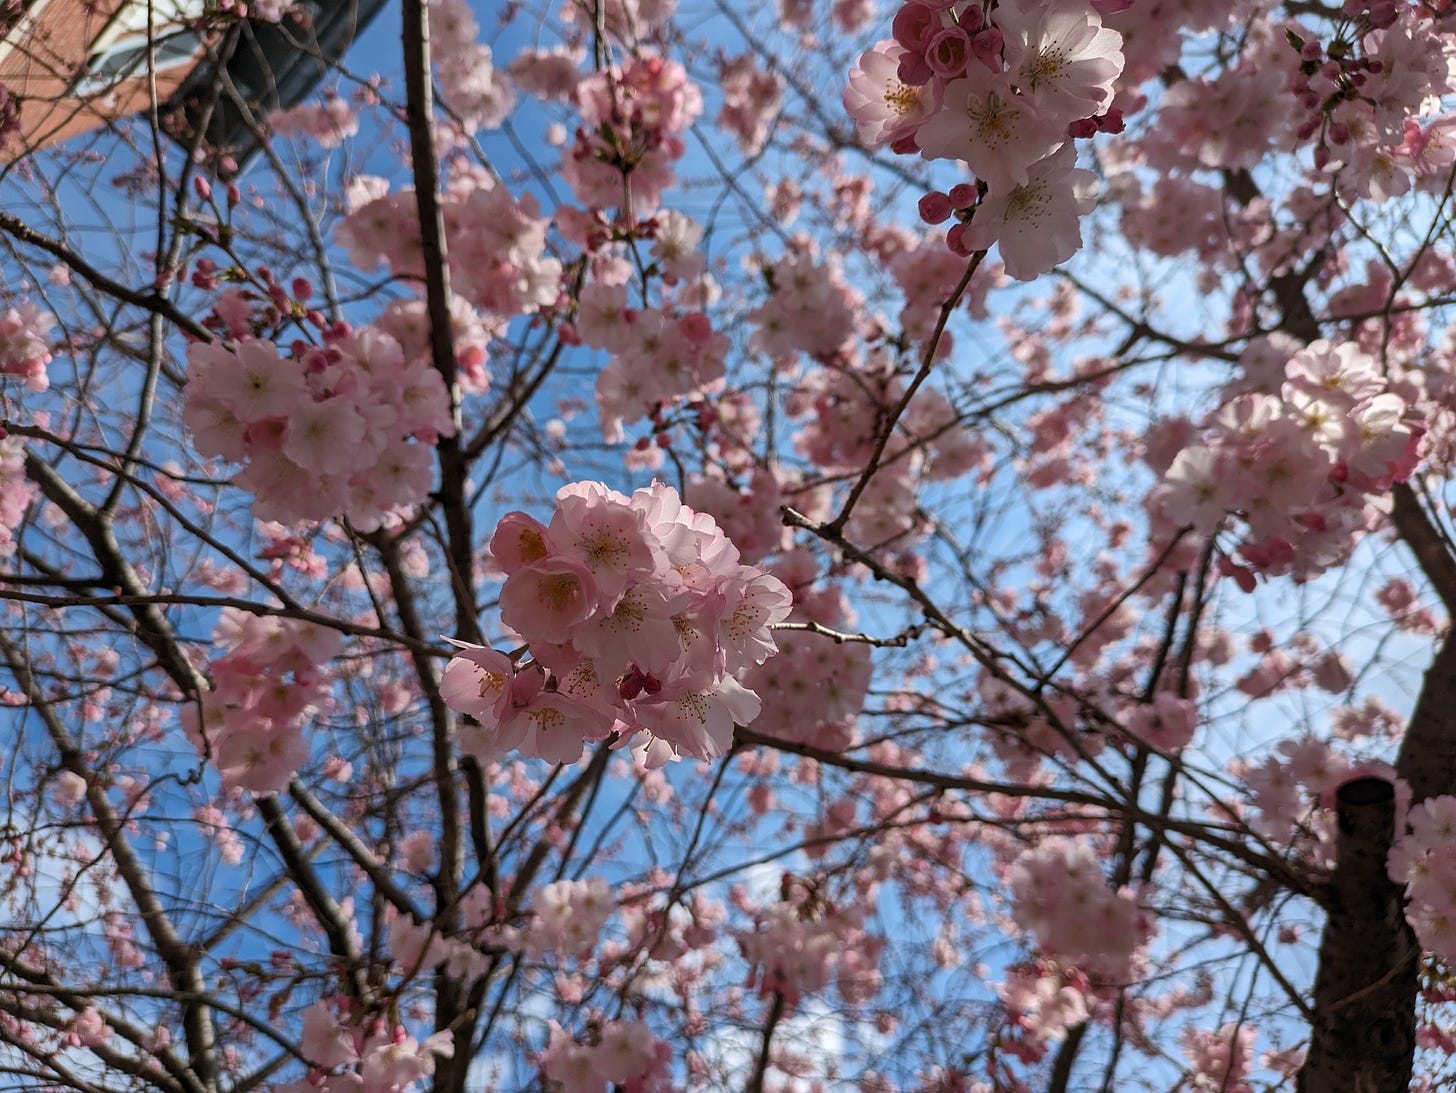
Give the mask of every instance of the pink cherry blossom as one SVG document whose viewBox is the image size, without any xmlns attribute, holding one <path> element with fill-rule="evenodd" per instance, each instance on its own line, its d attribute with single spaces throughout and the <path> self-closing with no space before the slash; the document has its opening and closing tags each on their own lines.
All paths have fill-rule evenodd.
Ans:
<svg viewBox="0 0 1456 1093">
<path fill-rule="evenodd" d="M 565 555 L 551 555 L 518 570 L 509 577 L 501 591 L 501 615 L 503 620 L 527 638 L 550 643 L 564 643 L 570 640 L 575 628 L 592 616 L 601 600 L 591 569 L 577 558 Z"/>
<path fill-rule="evenodd" d="M 861 142 L 868 146 L 891 144 L 914 133 L 935 108 L 935 89 L 933 84 L 910 85 L 902 82 L 899 73 L 900 60 L 906 55 L 905 49 L 893 40 L 884 40 L 860 55 L 856 67 L 851 69 L 844 97 L 845 108 L 855 120 Z"/>
<path fill-rule="evenodd" d="M 1066 143 L 1056 153 L 1027 168 L 1024 181 L 1003 191 L 995 189 L 977 206 L 975 218 L 962 236 L 965 246 L 979 250 L 997 243 L 1007 275 L 1027 281 L 1053 268 L 1076 252 L 1081 246 L 1080 219 L 1094 208 L 1097 182 L 1092 172 L 1075 167 L 1075 150 Z"/>
<path fill-rule="evenodd" d="M 1121 35 L 1103 26 L 1099 14 L 1079 0 L 1050 0 L 1041 4 L 1012 4 L 997 8 L 995 19 L 1005 38 L 1004 56 L 1011 80 L 1023 93 L 1033 95 L 1040 111 L 1065 123 L 1100 113 L 1111 97 L 1114 82 L 1122 72 Z"/>
<path fill-rule="evenodd" d="M 24 378 L 27 389 L 37 392 L 46 391 L 49 385 L 46 367 L 53 357 L 48 336 L 56 323 L 56 315 L 40 310 L 36 304 L 26 301 L 0 314 L 0 376 Z"/>
<path fill-rule="evenodd" d="M 994 190 L 1008 190 L 1029 182 L 1029 166 L 1053 154 L 1065 141 L 1064 125 L 1043 114 L 1032 96 L 1016 94 L 1006 76 L 992 74 L 980 66 L 971 66 L 963 77 L 945 85 L 939 110 L 919 127 L 915 137 L 924 157 L 964 160 L 979 179 L 983 180 Z"/>
</svg>

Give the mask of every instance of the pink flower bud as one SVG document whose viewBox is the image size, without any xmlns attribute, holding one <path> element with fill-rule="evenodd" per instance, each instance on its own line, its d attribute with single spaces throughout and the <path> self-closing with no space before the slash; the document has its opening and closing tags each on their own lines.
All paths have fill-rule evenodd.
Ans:
<svg viewBox="0 0 1456 1093">
<path fill-rule="evenodd" d="M 1256 579 L 1254 573 L 1249 568 L 1233 562 L 1228 557 L 1220 557 L 1217 570 L 1223 575 L 1232 577 L 1240 590 L 1247 594 L 1254 592 L 1256 587 Z"/>
<path fill-rule="evenodd" d="M 910 53 L 923 55 L 940 23 L 937 13 L 927 4 L 919 0 L 908 0 L 896 14 L 892 22 L 892 34 L 895 40 Z"/>
<path fill-rule="evenodd" d="M 924 57 L 920 54 L 907 52 L 899 61 L 897 69 L 897 75 L 901 82 L 913 86 L 920 86 L 930 81 L 934 74 Z"/>
<path fill-rule="evenodd" d="M 948 219 L 952 212 L 952 202 L 945 194 L 936 191 L 927 194 L 921 198 L 918 204 L 919 215 L 924 223 L 933 225 L 941 223 Z"/>
<path fill-rule="evenodd" d="M 1395 23 L 1398 17 L 1397 5 L 1391 0 L 1377 0 L 1370 5 L 1368 19 L 1371 26 L 1377 29 L 1387 28 Z"/>
<path fill-rule="evenodd" d="M 1001 31 L 994 27 L 988 27 L 977 34 L 972 40 L 971 48 L 974 55 L 989 71 L 999 74 L 1003 69 L 1002 53 L 1004 46 L 1004 37 Z"/>
<path fill-rule="evenodd" d="M 926 62 L 936 75 L 948 80 L 960 76 L 965 70 L 970 58 L 971 38 L 964 30 L 957 26 L 941 30 L 932 40 L 926 52 Z"/>
</svg>

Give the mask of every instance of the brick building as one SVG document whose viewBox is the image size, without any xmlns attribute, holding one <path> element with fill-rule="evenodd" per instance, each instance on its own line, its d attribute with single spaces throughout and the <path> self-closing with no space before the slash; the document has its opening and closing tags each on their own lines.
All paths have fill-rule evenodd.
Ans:
<svg viewBox="0 0 1456 1093">
<path fill-rule="evenodd" d="M 7 6 L 9 28 L 0 39 L 0 82 L 21 104 L 20 129 L 4 150 L 9 159 L 94 129 L 111 119 L 137 113 L 166 100 L 181 87 L 204 53 L 200 36 L 188 25 L 204 12 L 204 0 L 12 0 Z"/>
<path fill-rule="evenodd" d="M 170 110 L 186 124 L 206 124 L 209 148 L 243 162 L 257 148 L 255 122 L 269 111 L 301 101 L 383 4 L 384 0 L 298 0 L 298 16 L 278 25 L 242 23 L 233 26 L 208 49 L 194 23 L 206 12 L 207 0 L 0 0 L 0 83 L 20 105 L 20 127 L 0 151 L 0 160 L 9 160 L 95 129 L 112 120 L 162 107 Z M 209 59 L 223 57 L 226 80 Z"/>
</svg>

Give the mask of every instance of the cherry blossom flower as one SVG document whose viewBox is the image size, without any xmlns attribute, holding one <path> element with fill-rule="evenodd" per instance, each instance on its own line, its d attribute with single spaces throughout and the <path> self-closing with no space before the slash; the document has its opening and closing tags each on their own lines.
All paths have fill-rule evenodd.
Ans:
<svg viewBox="0 0 1456 1093">
<path fill-rule="evenodd" d="M 915 138 L 926 159 L 942 158 L 964 160 L 978 177 L 994 190 L 1008 191 L 1029 181 L 1029 167 L 1054 153 L 1065 141 L 1065 125 L 1041 113 L 1033 96 L 1015 94 L 1005 75 L 994 75 L 980 66 L 971 66 L 964 77 L 947 83 L 943 91 L 940 109 L 918 127 Z"/>
<path fill-rule="evenodd" d="M 548 528 L 548 534 L 553 542 L 584 564 L 591 573 L 601 603 L 609 610 L 631 582 L 649 577 L 663 566 L 661 551 L 645 534 L 643 517 L 626 496 L 595 483 L 585 482 L 566 486 L 557 494 L 557 510 Z"/>
<path fill-rule="evenodd" d="M 1095 207 L 1096 179 L 1092 172 L 1075 167 L 1075 150 L 1066 143 L 1057 152 L 1029 167 L 1022 182 L 1001 191 L 994 187 L 977 208 L 975 217 L 961 237 L 967 247 L 976 250 L 988 248 L 995 240 L 1008 275 L 1025 281 L 1047 272 L 1081 248 L 1080 220 Z"/>
<path fill-rule="evenodd" d="M 890 144 L 912 135 L 936 107 L 935 85 L 929 83 L 910 85 L 903 82 L 899 74 L 900 61 L 906 54 L 906 49 L 893 40 L 883 40 L 861 55 L 849 74 L 849 82 L 844 94 L 844 107 L 856 121 L 860 142 L 870 147 Z"/>
<path fill-rule="evenodd" d="M 34 303 L 27 301 L 0 313 L 0 376 L 24 378 L 27 389 L 37 392 L 44 391 L 50 386 L 45 366 L 53 359 L 48 336 L 56 321 L 54 314 L 40 310 Z"/>
<path fill-rule="evenodd" d="M 746 724 L 760 713 L 763 703 L 736 676 L 773 656 L 776 647 L 770 628 L 789 613 L 792 596 L 777 578 L 739 562 L 739 553 L 710 517 L 684 506 L 676 491 L 658 482 L 627 497 L 596 483 L 577 483 L 558 490 L 557 510 L 548 528 L 523 513 L 507 513 L 492 539 L 492 551 L 507 576 L 500 595 L 501 618 L 527 641 L 531 660 L 520 666 L 500 652 L 463 642 L 441 678 L 441 694 L 449 706 L 479 723 L 462 729 L 462 743 L 481 758 L 492 758 L 509 749 L 558 763 L 578 760 L 584 743 L 615 736 L 655 766 L 679 757 L 712 758 L 730 748 L 735 724 Z"/>
<path fill-rule="evenodd" d="M 450 639 L 462 651 L 450 660 L 440 678 L 440 696 L 451 708 L 483 722 L 498 724 L 503 715 L 503 704 L 508 698 L 515 672 L 511 658 L 490 648 Z"/>
<path fill-rule="evenodd" d="M 1111 98 L 1114 82 L 1122 72 L 1121 35 L 1103 26 L 1099 15 L 1079 0 L 1050 0 L 1038 5 L 1009 4 L 996 8 L 995 19 L 1005 38 L 1004 55 L 1011 81 L 1021 92 L 1033 95 L 1040 112 L 1064 124 L 1100 113 Z"/>
<path fill-rule="evenodd" d="M 514 572 L 502 587 L 500 602 L 502 620 L 530 640 L 552 643 L 564 643 L 570 640 L 575 629 L 596 611 L 600 596 L 592 572 L 586 564 L 574 557 L 558 554 L 547 556 Z"/>
</svg>

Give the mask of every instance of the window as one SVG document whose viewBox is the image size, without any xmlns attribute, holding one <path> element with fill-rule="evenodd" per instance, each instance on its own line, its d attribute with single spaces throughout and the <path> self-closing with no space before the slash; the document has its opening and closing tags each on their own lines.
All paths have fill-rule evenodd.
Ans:
<svg viewBox="0 0 1456 1093">
<path fill-rule="evenodd" d="M 149 60 L 153 71 L 161 72 L 190 62 L 202 45 L 201 36 L 188 25 L 203 13 L 203 0 L 133 0 L 124 4 L 97 40 L 96 47 L 86 66 L 78 75 L 72 87 L 72 94 L 84 98 L 101 94 L 123 80 L 147 72 Z"/>
<path fill-rule="evenodd" d="M 159 72 L 191 62 L 203 42 L 199 34 L 191 30 L 180 30 L 148 40 L 146 36 L 121 38 L 94 56 L 73 85 L 73 94 L 79 97 L 90 97 L 101 93 L 125 79 L 147 71 L 150 52 L 152 71 Z"/>
</svg>

